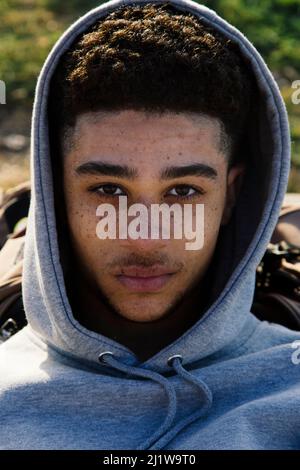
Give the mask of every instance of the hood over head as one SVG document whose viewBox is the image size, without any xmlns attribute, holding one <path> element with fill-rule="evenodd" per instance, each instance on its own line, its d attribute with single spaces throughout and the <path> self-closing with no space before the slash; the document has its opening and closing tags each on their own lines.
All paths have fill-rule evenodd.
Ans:
<svg viewBox="0 0 300 470">
<path fill-rule="evenodd" d="M 203 315 L 199 311 L 199 320 L 172 343 L 143 363 L 143 368 L 158 372 L 169 371 L 168 358 L 179 353 L 187 364 L 196 362 L 221 350 L 242 334 L 249 318 L 254 293 L 256 268 L 262 257 L 275 227 L 286 190 L 290 167 L 290 136 L 286 109 L 278 87 L 270 71 L 259 53 L 245 36 L 210 9 L 191 0 L 173 0 L 168 2 L 180 11 L 189 12 L 197 16 L 237 44 L 245 61 L 252 70 L 255 77 L 259 93 L 254 115 L 248 129 L 247 149 L 249 153 L 251 165 L 248 166 L 236 206 L 229 223 L 223 227 L 218 240 L 216 266 L 212 300 Z M 125 346 L 103 335 L 86 329 L 74 318 L 67 294 L 59 247 L 55 211 L 48 120 L 47 114 L 50 82 L 62 54 L 69 49 L 75 39 L 103 16 L 124 5 L 137 5 L 147 3 L 166 3 L 154 0 L 150 1 L 114 0 L 105 3 L 91 11 L 71 25 L 54 46 L 43 66 L 37 83 L 32 122 L 31 177 L 32 181 L 32 195 L 29 214 L 24 257 L 23 292 L 24 305 L 30 329 L 52 348 L 76 359 L 101 368 L 98 358 L 101 353 L 109 350 L 124 364 L 131 366 L 140 365 L 136 355 Z"/>
</svg>

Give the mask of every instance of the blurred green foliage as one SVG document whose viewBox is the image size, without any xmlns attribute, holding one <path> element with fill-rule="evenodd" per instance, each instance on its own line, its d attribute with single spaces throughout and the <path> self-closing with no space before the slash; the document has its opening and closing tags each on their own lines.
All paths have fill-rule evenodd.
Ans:
<svg viewBox="0 0 300 470">
<path fill-rule="evenodd" d="M 64 2 L 56 0 L 0 0 L 0 12 L 1 16 L 0 29 L 0 78 L 6 82 L 8 102 L 13 105 L 21 105 L 31 108 L 37 76 L 46 57 L 52 46 L 67 26 L 87 10 L 99 4 L 97 1 L 79 0 Z"/>
<path fill-rule="evenodd" d="M 36 81 L 42 65 L 51 47 L 70 23 L 92 8 L 104 2 L 93 0 L 70 0 L 66 3 L 59 0 L 0 0 L 0 79 L 5 81 L 7 88 L 7 101 L 10 106 L 22 106 L 31 109 Z M 300 105 L 294 105 L 291 101 L 291 84 L 293 80 L 300 79 L 300 0 L 203 0 L 202 3 L 215 10 L 223 17 L 243 32 L 257 48 L 264 58 L 277 79 L 286 103 L 290 119 L 292 138 L 293 164 L 300 171 Z M 295 176 L 295 183 L 291 182 L 290 191 L 296 190 L 300 191 L 300 177 Z"/>
<path fill-rule="evenodd" d="M 216 11 L 219 15 L 238 28 L 254 45 L 264 58 L 277 80 L 287 107 L 290 122 L 292 145 L 292 170 L 290 176 L 288 191 L 293 192 L 300 192 L 300 105 L 293 104 L 291 97 L 295 90 L 291 88 L 292 82 L 300 79 L 300 0 L 204 0 L 202 3 Z"/>
<path fill-rule="evenodd" d="M 248 37 L 263 56 L 272 70 L 280 71 L 289 75 L 290 71 L 290 67 L 299 72 L 300 72 L 300 0 L 207 0 L 203 2 L 209 7 L 216 10 L 220 15 L 239 29 Z"/>
</svg>

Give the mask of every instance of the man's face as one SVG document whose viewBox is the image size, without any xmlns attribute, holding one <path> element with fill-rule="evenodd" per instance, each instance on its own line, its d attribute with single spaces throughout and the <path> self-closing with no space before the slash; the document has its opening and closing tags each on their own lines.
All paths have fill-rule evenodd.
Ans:
<svg viewBox="0 0 300 470">
<path fill-rule="evenodd" d="M 139 322 L 153 321 L 163 317 L 203 278 L 211 261 L 217 241 L 220 225 L 227 222 L 235 198 L 237 177 L 242 171 L 236 167 L 227 172 L 227 158 L 220 146 L 220 125 L 218 120 L 192 113 L 166 113 L 162 115 L 131 110 L 118 112 L 85 113 L 77 118 L 71 146 L 64 153 L 64 187 L 67 216 L 73 250 L 78 262 L 81 278 L 100 293 L 123 318 Z M 150 210 L 152 204 L 178 204 L 183 208 L 183 204 L 191 204 L 194 219 L 196 204 L 204 204 L 204 244 L 200 250 L 186 250 L 187 239 L 165 239 L 161 236 L 157 239 L 110 238 L 100 239 L 95 231 L 100 218 L 96 214 L 97 207 L 104 203 L 112 204 L 118 213 L 120 195 L 127 196 L 127 206 L 137 203 L 143 204 Z"/>
</svg>

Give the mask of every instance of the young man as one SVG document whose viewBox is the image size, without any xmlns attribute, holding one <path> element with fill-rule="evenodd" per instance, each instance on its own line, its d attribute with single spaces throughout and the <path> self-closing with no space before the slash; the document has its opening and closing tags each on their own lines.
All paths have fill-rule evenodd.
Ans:
<svg viewBox="0 0 300 470">
<path fill-rule="evenodd" d="M 260 55 L 241 33 L 204 6 L 185 0 L 167 2 L 118 1 L 107 2 L 77 21 L 60 39 L 48 57 L 39 78 L 34 107 L 32 169 L 32 196 L 25 249 L 23 295 L 28 325 L 0 347 L 1 375 L 0 448 L 5 449 L 292 449 L 300 448 L 300 368 L 297 364 L 300 333 L 256 319 L 251 312 L 256 269 L 274 229 L 287 185 L 290 153 L 289 130 L 285 108 L 276 83 Z M 130 209 L 136 203 L 145 216 L 156 204 L 191 208 L 190 220 L 203 235 L 201 249 L 187 250 L 188 231 L 181 237 L 141 237 L 153 220 L 134 216 Z M 132 220 L 136 227 L 124 237 L 115 228 L 123 224 L 128 229 Z M 196 225 L 200 207 L 204 207 L 204 223 Z M 121 208 L 121 202 L 127 204 L 127 216 Z"/>
</svg>

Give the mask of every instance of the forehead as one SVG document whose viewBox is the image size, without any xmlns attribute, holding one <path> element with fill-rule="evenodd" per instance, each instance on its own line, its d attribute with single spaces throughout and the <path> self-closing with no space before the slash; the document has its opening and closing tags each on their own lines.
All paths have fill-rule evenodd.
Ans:
<svg viewBox="0 0 300 470">
<path fill-rule="evenodd" d="M 121 163 L 126 164 L 150 171 L 169 164 L 179 164 L 194 161 L 216 164 L 224 159 L 220 146 L 220 138 L 221 128 L 219 119 L 195 113 L 188 112 L 182 113 L 169 112 L 159 113 L 130 110 L 112 111 L 91 112 L 80 115 L 77 119 L 72 138 L 73 146 L 71 152 L 71 159 L 79 163 L 90 160 L 107 160 L 113 163 Z"/>
</svg>

